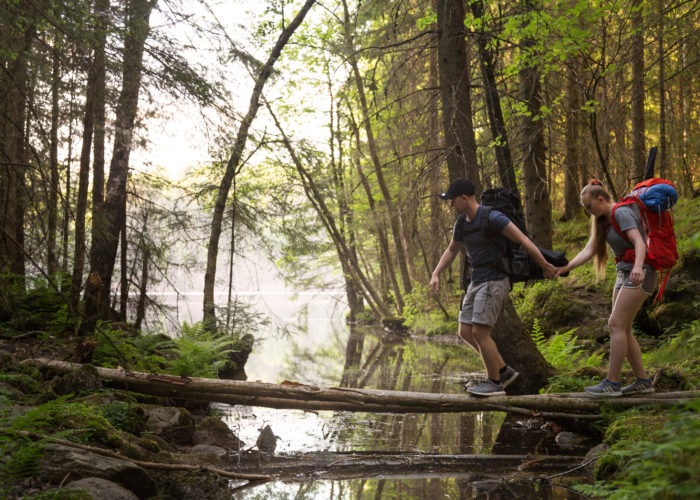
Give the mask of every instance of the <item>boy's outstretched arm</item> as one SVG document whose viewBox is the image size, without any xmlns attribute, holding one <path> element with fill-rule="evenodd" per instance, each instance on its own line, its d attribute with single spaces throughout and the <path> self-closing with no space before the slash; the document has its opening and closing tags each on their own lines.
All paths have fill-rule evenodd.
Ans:
<svg viewBox="0 0 700 500">
<path fill-rule="evenodd" d="M 501 233 L 512 241 L 521 245 L 525 250 L 537 263 L 542 268 L 544 277 L 550 279 L 556 277 L 557 268 L 548 262 L 542 254 L 537 246 L 523 233 L 522 233 L 514 223 L 510 222 L 502 231 Z"/>
<path fill-rule="evenodd" d="M 434 293 L 438 293 L 439 289 L 439 275 L 450 266 L 459 253 L 463 245 L 463 243 L 453 240 L 441 256 L 440 260 L 432 274 L 430 282 L 430 288 Z"/>
</svg>

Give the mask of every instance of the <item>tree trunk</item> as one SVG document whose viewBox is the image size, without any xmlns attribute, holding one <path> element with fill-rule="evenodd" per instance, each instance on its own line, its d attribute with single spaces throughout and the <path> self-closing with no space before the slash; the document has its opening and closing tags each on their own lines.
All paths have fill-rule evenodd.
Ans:
<svg viewBox="0 0 700 500">
<path fill-rule="evenodd" d="M 644 87 L 644 41 L 643 18 L 642 12 L 643 0 L 635 0 L 631 17 L 633 34 L 632 39 L 631 57 L 632 79 L 631 113 L 632 131 L 632 156 L 633 162 L 632 173 L 632 184 L 643 181 L 647 154 L 645 144 L 645 128 L 644 105 L 645 96 Z"/>
<path fill-rule="evenodd" d="M 136 312 L 136 317 L 134 325 L 136 329 L 140 329 L 145 316 L 147 293 L 148 281 L 149 277 L 148 273 L 148 269 L 150 257 L 150 248 L 146 242 L 142 242 L 143 245 L 141 277 L 139 285 L 139 297 Z"/>
<path fill-rule="evenodd" d="M 355 54 L 354 41 L 351 33 L 352 27 L 346 0 L 343 0 L 344 14 L 344 32 L 346 51 L 349 55 L 347 60 L 350 65 L 353 78 L 358 95 L 369 152 L 377 182 L 380 188 L 386 209 L 386 215 L 391 229 L 395 252 L 404 293 L 408 294 L 412 288 L 412 283 L 408 267 L 405 249 L 402 243 L 402 233 L 399 222 L 400 215 L 395 205 L 384 177 L 383 166 L 380 160 L 372 126 L 364 85 Z M 403 311 L 401 305 L 397 303 L 400 315 Z"/>
<path fill-rule="evenodd" d="M 94 59 L 88 72 L 83 122 L 82 144 L 80 161 L 77 205 L 75 219 L 75 243 L 72 276 L 70 294 L 70 304 L 73 312 L 77 314 L 79 309 L 80 295 L 82 285 L 86 251 L 85 220 L 87 209 L 87 202 L 91 153 L 94 124 L 96 86 L 97 78 Z"/>
<path fill-rule="evenodd" d="M 110 385 L 135 392 L 181 399 L 278 408 L 294 408 L 308 410 L 332 410 L 401 413 L 425 412 L 502 411 L 535 410 L 549 412 L 596 414 L 606 407 L 621 409 L 651 404 L 670 406 L 700 398 L 700 390 L 671 393 L 655 393 L 642 397 L 604 398 L 600 399 L 587 397 L 581 393 L 542 394 L 512 396 L 498 396 L 486 398 L 462 394 L 426 393 L 385 390 L 334 387 L 329 388 L 299 384 L 277 384 L 152 374 L 97 367 L 100 378 L 110 381 Z M 56 373 L 68 373 L 80 369 L 83 365 L 44 358 L 34 358 L 25 362 Z"/>
<path fill-rule="evenodd" d="M 248 110 L 239 127 L 230 157 L 220 184 L 214 209 L 209 240 L 203 294 L 203 322 L 206 328 L 216 330 L 216 315 L 214 297 L 219 240 L 222 230 L 223 217 L 226 204 L 233 177 L 240 168 L 240 162 L 248 137 L 248 132 L 260 106 L 260 99 L 263 88 L 271 73 L 274 65 L 288 41 L 316 0 L 307 0 L 291 23 L 285 27 L 272 50 L 266 62 L 261 68 L 256 78 L 254 87 L 250 100 Z"/>
<path fill-rule="evenodd" d="M 58 269 L 58 262 L 56 252 L 56 241 L 57 231 L 58 209 L 59 176 L 58 169 L 58 138 L 59 104 L 60 66 L 60 53 L 58 41 L 55 41 L 52 51 L 51 112 L 50 151 L 50 176 L 49 197 L 47 210 L 48 214 L 47 257 L 47 272 L 51 279 L 55 280 Z"/>
<path fill-rule="evenodd" d="M 553 367 L 545 360 L 532 339 L 528 331 L 519 318 L 510 298 L 507 298 L 505 302 L 501 313 L 492 331 L 492 336 L 505 362 L 522 374 L 509 388 L 510 393 L 520 394 L 537 393 L 539 389 L 545 386 L 549 378 L 556 373 Z"/>
<path fill-rule="evenodd" d="M 130 283 L 128 268 L 128 247 L 126 210 L 127 206 L 127 196 L 125 196 L 123 201 L 120 234 L 120 297 L 119 320 L 126 322 L 128 302 L 128 295 Z"/>
<path fill-rule="evenodd" d="M 577 75 L 579 66 L 576 59 L 572 59 L 571 66 L 568 71 L 566 80 L 567 96 L 565 140 L 566 145 L 564 199 L 565 210 L 563 220 L 571 220 L 581 213 L 581 207 L 579 197 L 580 186 L 579 181 L 581 160 L 580 141 L 581 130 L 579 117 L 581 105 L 581 95 L 577 80 Z"/>
<path fill-rule="evenodd" d="M 105 52 L 106 36 L 109 19 L 109 0 L 95 0 L 95 11 L 97 15 L 97 29 L 95 51 L 95 63 L 96 84 L 95 107 L 94 140 L 93 163 L 93 188 L 92 193 L 93 211 L 97 206 L 99 210 L 104 202 L 104 174 L 105 152 L 105 119 L 106 79 Z M 93 236 L 95 231 L 93 217 Z"/>
<path fill-rule="evenodd" d="M 25 135 L 25 123 L 27 116 L 28 57 L 35 34 L 35 25 L 29 22 L 22 31 L 18 28 L 0 34 L 0 42 L 17 56 L 7 61 L 3 53 L 3 71 L 0 75 L 0 137 L 0 214 L 0 281 L 0 294 L 4 297 L 11 289 L 21 293 L 25 290 L 25 260 L 24 235 L 26 192 L 25 181 L 27 166 L 27 141 Z M 17 15 L 24 15 L 23 12 L 12 12 Z M 11 277 L 1 276 L 9 272 Z"/>
<path fill-rule="evenodd" d="M 339 230 L 334 217 L 328 208 L 316 183 L 306 170 L 292 147 L 290 142 L 268 103 L 267 107 L 282 137 L 283 143 L 293 161 L 298 173 L 307 198 L 320 218 L 329 236 L 333 242 L 340 259 L 346 261 L 348 270 L 376 317 L 383 317 L 388 316 L 387 308 L 361 269 L 354 253 L 350 251 L 348 244 Z"/>
<path fill-rule="evenodd" d="M 528 114 L 521 117 L 522 122 L 524 157 L 523 169 L 524 185 L 524 207 L 529 236 L 536 245 L 546 248 L 551 248 L 552 238 L 551 209 L 545 161 L 546 153 L 541 113 L 542 99 L 541 95 L 540 74 L 534 62 L 529 57 L 530 53 L 535 47 L 535 42 L 531 37 L 527 37 L 521 41 L 521 50 L 524 54 L 523 66 L 520 71 L 520 98 L 526 105 Z M 531 13 L 536 14 L 537 7 L 529 0 L 525 4 L 525 8 Z"/>
<path fill-rule="evenodd" d="M 482 189 L 476 153 L 476 145 L 472 121 L 469 67 L 467 63 L 464 22 L 465 18 L 464 3 L 460 0 L 437 0 L 438 48 L 438 59 L 443 128 L 446 157 L 450 181 L 460 177 L 467 177 L 474 183 L 478 196 Z"/>
<path fill-rule="evenodd" d="M 659 16 L 658 29 L 658 48 L 659 70 L 659 147 L 658 176 L 662 178 L 666 175 L 666 169 L 668 165 L 666 137 L 666 125 L 667 121 L 666 106 L 666 73 L 665 69 L 666 63 L 664 51 L 664 14 L 665 2 L 659 1 L 658 4 Z"/>
<path fill-rule="evenodd" d="M 377 237 L 381 258 L 380 269 L 386 269 L 386 274 L 397 301 L 399 315 L 403 309 L 403 298 L 398 282 L 390 250 L 388 238 L 386 234 L 386 227 L 384 219 L 377 207 L 371 187 L 367 178 L 363 171 L 359 156 L 361 149 L 360 131 L 352 112 L 352 106 L 348 101 L 347 105 L 348 111 L 348 116 L 352 130 L 358 154 L 353 160 L 359 178 L 365 192 L 373 225 Z M 386 286 L 382 292 L 387 293 Z"/>
<path fill-rule="evenodd" d="M 484 4 L 483 0 L 477 0 L 469 4 L 474 17 L 482 20 L 481 28 L 475 37 L 479 53 L 484 92 L 492 140 L 495 144 L 494 148 L 497 165 L 498 175 L 502 186 L 515 193 L 519 193 L 513 162 L 498 91 L 495 73 L 496 64 L 494 50 L 490 48 L 495 39 L 485 28 Z"/>
<path fill-rule="evenodd" d="M 127 30 L 124 49 L 123 76 L 122 87 L 116 111 L 114 143 L 109 176 L 106 187 L 105 201 L 97 217 L 93 242 L 90 253 L 92 269 L 86 285 L 85 302 L 85 312 L 88 317 L 84 328 L 88 331 L 92 331 L 98 318 L 106 316 L 109 305 L 111 282 L 119 240 L 119 235 L 124 213 L 123 207 L 126 196 L 126 188 L 133 131 L 137 109 L 142 72 L 142 64 L 145 41 L 150 29 L 148 20 L 157 0 L 130 0 L 128 9 Z"/>
</svg>

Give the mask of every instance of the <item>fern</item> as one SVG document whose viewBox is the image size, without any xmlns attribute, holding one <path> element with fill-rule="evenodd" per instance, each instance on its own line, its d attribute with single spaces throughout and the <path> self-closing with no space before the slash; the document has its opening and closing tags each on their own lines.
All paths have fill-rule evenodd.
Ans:
<svg viewBox="0 0 700 500">
<path fill-rule="evenodd" d="M 578 339 L 574 334 L 576 329 L 572 329 L 563 333 L 556 333 L 548 339 L 545 338 L 539 324 L 539 320 L 535 319 L 531 336 L 537 347 L 547 361 L 554 367 L 560 370 L 572 371 L 584 367 L 598 367 L 602 360 L 603 354 L 595 354 L 586 355 L 583 351 L 583 347 L 577 343 Z"/>
</svg>

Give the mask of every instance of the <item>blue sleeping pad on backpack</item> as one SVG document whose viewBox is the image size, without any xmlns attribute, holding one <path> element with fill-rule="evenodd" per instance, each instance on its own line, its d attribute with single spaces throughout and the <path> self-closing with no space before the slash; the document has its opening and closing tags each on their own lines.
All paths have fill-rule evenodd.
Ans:
<svg viewBox="0 0 700 500">
<path fill-rule="evenodd" d="M 661 212 L 669 209 L 674 206 L 678 199 L 678 192 L 672 185 L 660 183 L 655 185 L 641 187 L 632 191 L 629 195 L 638 197 L 648 209 L 657 212 Z"/>
</svg>

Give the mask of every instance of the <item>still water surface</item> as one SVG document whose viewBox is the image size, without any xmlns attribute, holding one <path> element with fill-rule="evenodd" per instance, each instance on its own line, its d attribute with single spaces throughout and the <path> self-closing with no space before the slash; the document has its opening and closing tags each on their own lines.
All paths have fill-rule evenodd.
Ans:
<svg viewBox="0 0 700 500">
<path fill-rule="evenodd" d="M 278 439 L 275 454 L 305 460 L 316 452 L 337 453 L 344 464 L 349 459 L 343 454 L 380 452 L 384 463 L 328 479 L 321 467 L 316 473 L 320 480 L 310 481 L 309 474 L 283 475 L 284 479 L 235 492 L 236 498 L 354 499 L 417 498 L 583 498 L 560 485 L 538 484 L 532 480 L 570 469 L 571 465 L 536 473 L 520 472 L 513 466 L 444 465 L 445 456 L 490 455 L 583 455 L 592 443 L 579 443 L 572 448 L 562 449 L 555 443 L 554 433 L 539 428 L 546 423 L 541 419 L 513 418 L 498 412 L 481 412 L 457 414 L 382 414 L 339 412 L 314 412 L 241 406 L 216 405 L 226 422 L 248 447 L 254 444 L 262 428 L 268 424 Z M 270 324 L 255 335 L 258 340 L 245 368 L 249 380 L 279 383 L 286 380 L 315 385 L 452 393 L 463 392 L 461 381 L 470 373 L 483 370 L 479 358 L 454 338 L 433 341 L 409 335 L 392 334 L 375 327 L 348 326 L 345 322 L 346 307 L 341 293 L 315 292 L 299 293 L 267 291 L 238 293 L 237 299 L 247 301 L 251 309 L 270 318 Z M 180 306 L 194 321 L 201 303 L 201 294 L 190 294 Z M 406 457 L 423 457 L 413 466 L 406 466 Z M 396 455 L 401 463 L 387 459 L 387 453 Z"/>
</svg>

